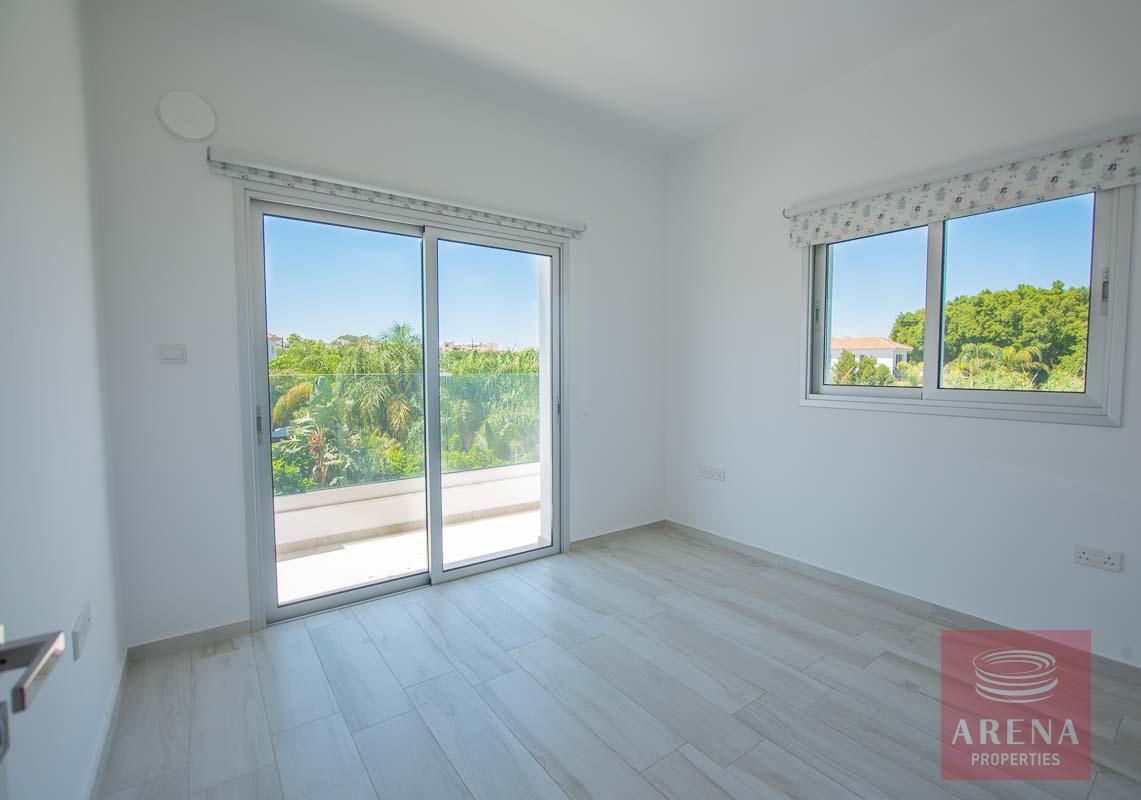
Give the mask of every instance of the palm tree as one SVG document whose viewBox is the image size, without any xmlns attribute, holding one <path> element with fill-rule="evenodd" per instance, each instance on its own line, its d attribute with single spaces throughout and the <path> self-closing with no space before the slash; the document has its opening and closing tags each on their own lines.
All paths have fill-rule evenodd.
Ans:
<svg viewBox="0 0 1141 800">
<path fill-rule="evenodd" d="M 360 427 L 390 432 L 398 438 L 405 437 L 422 406 L 421 342 L 408 325 L 396 324 L 374 340 L 364 340 L 346 347 L 337 370 L 338 391 L 345 404 L 348 419 Z"/>
<path fill-rule="evenodd" d="M 288 426 L 294 414 L 309 402 L 312 392 L 312 383 L 305 382 L 296 384 L 282 394 L 274 404 L 272 412 L 272 423 L 275 428 L 282 428 Z"/>
<path fill-rule="evenodd" d="M 948 385 L 955 388 L 980 388 L 1026 390 L 1033 389 L 1036 382 L 1048 372 L 1033 349 L 1019 349 L 1013 346 L 1001 347 L 988 343 L 968 342 L 962 346 L 956 358 L 944 366 L 944 377 Z"/>
<path fill-rule="evenodd" d="M 1041 383 L 1048 375 L 1048 367 L 1042 360 L 1040 352 L 1032 348 L 1020 349 L 1010 346 L 1001 349 L 999 361 L 1005 369 L 1022 372 L 1028 375 L 1034 383 Z"/>
<path fill-rule="evenodd" d="M 347 336 L 333 344 L 291 338 L 290 361 L 278 364 L 275 376 L 281 383 L 273 417 L 290 425 L 289 438 L 274 443 L 274 454 L 301 468 L 314 488 L 422 475 L 424 444 L 423 340 L 411 326 L 396 324 L 375 336 Z M 538 456 L 539 352 L 535 348 L 515 351 L 454 351 L 441 354 L 441 418 L 445 461 L 460 469 L 530 461 Z M 310 363 L 324 365 L 321 370 L 304 368 Z"/>
</svg>

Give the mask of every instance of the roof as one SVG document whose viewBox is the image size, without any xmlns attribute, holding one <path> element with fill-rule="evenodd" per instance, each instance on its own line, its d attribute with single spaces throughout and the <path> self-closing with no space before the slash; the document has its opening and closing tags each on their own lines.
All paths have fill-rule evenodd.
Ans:
<svg viewBox="0 0 1141 800">
<path fill-rule="evenodd" d="M 872 336 L 865 336 L 861 337 L 831 337 L 831 350 L 841 350 L 846 349 L 850 351 L 863 350 L 894 350 L 911 351 L 912 347 L 884 337 Z"/>
</svg>

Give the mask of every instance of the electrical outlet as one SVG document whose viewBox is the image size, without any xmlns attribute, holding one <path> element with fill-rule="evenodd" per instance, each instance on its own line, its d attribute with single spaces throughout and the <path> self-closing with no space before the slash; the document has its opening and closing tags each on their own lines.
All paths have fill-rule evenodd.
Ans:
<svg viewBox="0 0 1141 800">
<path fill-rule="evenodd" d="M 1074 552 L 1074 562 L 1080 565 L 1093 567 L 1109 571 L 1122 572 L 1123 553 L 1116 551 L 1108 551 L 1084 545 L 1075 545 Z"/>
<path fill-rule="evenodd" d="M 85 602 L 80 614 L 73 628 L 72 635 L 72 644 L 73 660 L 78 660 L 85 647 L 86 640 L 92 624 L 90 604 Z"/>
<path fill-rule="evenodd" d="M 698 472 L 699 477 L 710 480 L 714 480 L 724 482 L 726 479 L 726 472 L 724 468 L 715 466 L 701 465 Z"/>
</svg>

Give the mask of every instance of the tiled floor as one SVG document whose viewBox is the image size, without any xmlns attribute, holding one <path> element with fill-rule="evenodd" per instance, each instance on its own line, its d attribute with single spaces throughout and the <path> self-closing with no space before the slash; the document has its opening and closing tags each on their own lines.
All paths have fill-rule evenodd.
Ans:
<svg viewBox="0 0 1141 800">
<path fill-rule="evenodd" d="M 1095 673 L 1093 782 L 943 782 L 939 781 L 937 660 L 939 628 L 978 623 L 910 602 L 906 608 L 783 569 L 662 527 L 577 545 L 575 552 L 278 626 L 251 637 L 130 665 L 102 794 L 115 800 L 404 798 L 506 800 L 517 798 L 806 798 L 1117 800 L 1141 798 L 1141 681 L 1127 668 L 1104 668 Z"/>
</svg>

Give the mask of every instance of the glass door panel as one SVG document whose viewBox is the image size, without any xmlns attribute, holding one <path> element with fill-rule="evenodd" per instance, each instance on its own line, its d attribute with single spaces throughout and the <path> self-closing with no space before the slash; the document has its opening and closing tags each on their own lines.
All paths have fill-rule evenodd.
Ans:
<svg viewBox="0 0 1141 800">
<path fill-rule="evenodd" d="M 551 289 L 553 260 L 551 255 L 440 238 L 438 242 L 437 263 L 442 551 L 443 570 L 552 546 L 552 415 L 553 411 Z"/>
<path fill-rule="evenodd" d="M 424 435 L 422 238 L 379 230 L 329 222 L 322 219 L 353 219 L 315 212 L 303 218 L 265 214 L 261 216 L 265 278 L 266 360 L 269 388 L 267 428 L 271 431 L 268 455 L 272 476 L 274 547 L 278 606 L 428 571 L 428 551 Z"/>
</svg>

